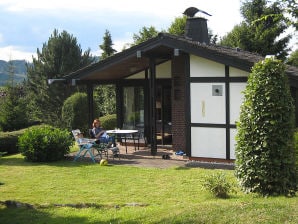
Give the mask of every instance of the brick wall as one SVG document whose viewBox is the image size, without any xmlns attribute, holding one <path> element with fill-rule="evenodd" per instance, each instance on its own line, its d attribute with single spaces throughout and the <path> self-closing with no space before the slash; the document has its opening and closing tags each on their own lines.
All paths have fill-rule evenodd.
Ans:
<svg viewBox="0 0 298 224">
<path fill-rule="evenodd" d="M 185 65 L 186 67 L 185 59 L 186 55 L 181 55 L 178 57 L 174 57 L 172 61 L 172 138 L 173 150 L 177 151 L 180 150 L 186 151 L 186 129 L 185 106 L 185 90 L 186 72 Z"/>
</svg>

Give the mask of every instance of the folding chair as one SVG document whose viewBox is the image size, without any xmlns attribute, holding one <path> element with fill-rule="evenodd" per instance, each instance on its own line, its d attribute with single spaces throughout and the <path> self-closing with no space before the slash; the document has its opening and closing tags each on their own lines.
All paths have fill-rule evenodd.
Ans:
<svg viewBox="0 0 298 224">
<path fill-rule="evenodd" d="M 95 139 L 79 138 L 78 135 L 81 134 L 80 130 L 78 129 L 75 130 L 72 130 L 72 133 L 79 147 L 79 151 L 76 155 L 74 159 L 74 161 L 81 157 L 85 157 L 88 152 L 90 156 L 90 157 L 93 162 L 95 162 L 95 158 L 96 156 L 100 156 L 101 159 L 104 152 L 104 150 L 100 150 L 96 148 Z M 97 155 L 94 155 L 93 150 L 96 149 L 98 153 Z"/>
<path fill-rule="evenodd" d="M 108 137 L 103 137 L 99 138 L 99 143 L 95 144 L 95 146 L 96 150 L 98 148 L 101 150 L 106 150 L 106 153 L 108 159 L 108 151 L 111 151 L 113 156 L 113 159 L 117 157 L 118 158 L 120 159 L 120 151 L 118 147 L 116 146 L 115 137 L 116 136 L 106 136 Z"/>
</svg>

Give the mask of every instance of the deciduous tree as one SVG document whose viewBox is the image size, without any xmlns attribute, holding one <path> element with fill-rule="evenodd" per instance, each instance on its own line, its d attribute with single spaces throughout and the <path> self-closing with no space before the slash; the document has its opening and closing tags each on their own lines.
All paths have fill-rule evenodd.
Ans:
<svg viewBox="0 0 298 224">
<path fill-rule="evenodd" d="M 222 38 L 220 44 L 223 45 L 233 47 L 239 47 L 244 50 L 258 53 L 264 56 L 267 55 L 276 55 L 280 59 L 285 60 L 289 50 L 287 47 L 291 37 L 291 35 L 286 35 L 282 37 L 281 36 L 289 26 L 289 20 L 284 16 L 285 10 L 279 1 L 274 2 L 270 4 L 268 0 L 247 0 L 242 3 L 241 9 L 241 13 L 244 19 L 244 21 L 234 27 L 232 31 Z"/>
</svg>

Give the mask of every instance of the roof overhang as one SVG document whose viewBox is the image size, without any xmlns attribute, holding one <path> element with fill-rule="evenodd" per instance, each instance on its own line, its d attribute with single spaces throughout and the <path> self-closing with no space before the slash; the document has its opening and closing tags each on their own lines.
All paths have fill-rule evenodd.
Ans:
<svg viewBox="0 0 298 224">
<path fill-rule="evenodd" d="M 97 63 L 95 63 L 71 73 L 64 77 L 68 80 L 76 80 L 79 82 L 115 82 L 119 80 L 124 79 L 139 72 L 144 71 L 150 67 L 150 61 L 153 60 L 156 65 L 172 59 L 173 57 L 177 56 L 177 50 L 181 54 L 191 54 L 220 63 L 240 69 L 245 71 L 250 72 L 253 65 L 257 62 L 264 59 L 262 56 L 252 53 L 236 49 L 213 45 L 207 45 L 181 37 L 162 33 L 161 33 L 156 37 L 125 50 Z M 290 76 L 298 77 L 297 70 L 295 70 L 290 72 Z"/>
</svg>

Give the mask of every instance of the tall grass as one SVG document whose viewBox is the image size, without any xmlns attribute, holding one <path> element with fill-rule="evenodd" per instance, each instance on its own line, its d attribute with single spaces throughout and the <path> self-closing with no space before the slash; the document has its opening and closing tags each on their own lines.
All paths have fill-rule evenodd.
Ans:
<svg viewBox="0 0 298 224">
<path fill-rule="evenodd" d="M 79 162 L 65 161 L 49 163 L 26 163 L 21 155 L 14 155 L 0 158 L 0 182 L 4 184 L 0 186 L 0 202 L 11 200 L 34 205 L 33 209 L 23 207 L 19 208 L 8 208 L 4 205 L 0 205 L 0 223 L 50 223 L 69 223 L 73 224 L 81 223 L 196 223 L 298 223 L 298 201 L 297 197 L 292 198 L 280 197 L 265 198 L 254 195 L 245 195 L 237 189 L 229 199 L 216 199 L 208 191 L 203 188 L 203 181 L 206 176 L 214 174 L 219 171 L 196 168 L 175 168 L 165 169 L 132 167 L 120 165 L 101 166 L 88 162 Z M 223 171 L 230 182 L 236 182 L 233 171 Z M 84 203 L 86 207 L 82 208 Z"/>
</svg>

